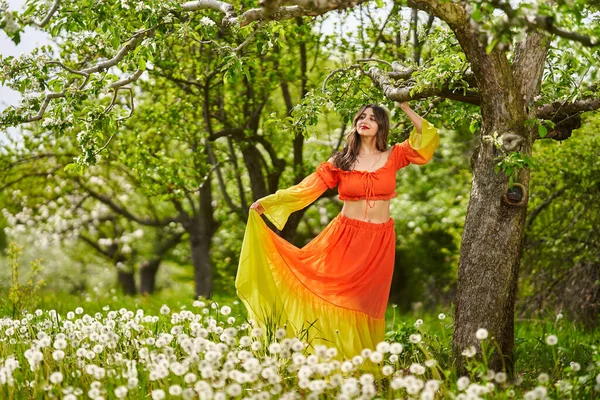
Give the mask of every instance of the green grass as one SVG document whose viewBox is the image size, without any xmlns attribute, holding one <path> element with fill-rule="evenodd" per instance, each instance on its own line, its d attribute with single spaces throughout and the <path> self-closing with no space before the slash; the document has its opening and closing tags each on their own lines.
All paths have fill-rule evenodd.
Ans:
<svg viewBox="0 0 600 400">
<path fill-rule="evenodd" d="M 599 328 L 587 331 L 565 319 L 551 315 L 541 320 L 519 320 L 515 322 L 515 369 L 518 380 L 504 383 L 495 382 L 497 388 L 487 398 L 510 398 L 514 394 L 519 397 L 534 389 L 545 390 L 550 398 L 594 398 L 599 395 L 600 384 L 596 384 L 596 377 L 600 371 L 600 356 L 598 350 Z M 401 313 L 391 305 L 386 312 L 387 341 L 403 343 L 404 350 L 393 367 L 403 375 L 410 375 L 410 366 L 415 363 L 427 365 L 428 360 L 436 360 L 437 367 L 428 367 L 425 374 L 418 377 L 425 379 L 438 379 L 442 385 L 439 391 L 439 398 L 452 397 L 460 391 L 457 386 L 458 377 L 452 365 L 452 310 L 442 310 Z M 63 316 L 79 307 L 84 309 L 83 313 L 94 317 L 98 312 L 100 320 L 106 318 L 107 310 L 143 310 L 145 315 L 159 315 L 162 305 L 168 305 L 172 313 L 187 310 L 197 313 L 198 309 L 193 306 L 193 291 L 184 286 L 178 290 L 166 289 L 152 296 L 122 296 L 113 291 L 88 295 L 42 292 L 30 301 L 29 312 L 34 313 L 36 309 L 43 310 L 43 316 L 36 317 L 32 320 L 47 318 L 48 310 L 54 310 Z M 57 368 L 65 373 L 78 373 L 75 364 L 54 364 L 49 354 L 45 354 L 46 364 L 41 375 L 28 372 L 28 362 L 23 355 L 31 343 L 24 339 L 11 345 L 2 339 L 4 328 L 0 327 L 0 363 L 12 354 L 16 356 L 21 366 L 17 380 L 21 385 L 34 379 L 37 384 L 47 384 L 49 374 Z M 219 306 L 205 312 L 207 316 L 217 315 L 221 305 L 230 306 L 237 325 L 245 321 L 245 311 L 241 303 L 234 298 L 218 295 L 213 299 Z M 163 316 L 157 324 L 147 324 L 142 334 L 159 337 L 163 332 L 170 332 L 172 322 Z M 144 373 L 140 373 L 140 384 L 149 389 L 169 389 L 167 384 L 151 380 Z M 472 360 L 471 382 L 487 383 L 475 371 L 487 371 L 487 365 Z M 12 316 L 12 309 L 5 294 L 0 291 L 0 318 Z M 134 360 L 137 353 L 131 351 L 132 343 L 122 340 L 118 346 L 121 352 Z M 286 376 L 287 389 L 296 388 L 299 384 L 297 377 Z M 389 387 L 391 379 L 377 387 L 381 394 L 392 395 Z M 551 334 L 558 337 L 558 344 L 552 347 L 546 343 L 546 337 Z M 15 391 L 7 390 L 0 383 L 0 397 L 14 396 Z M 82 379 L 73 386 L 79 385 L 84 391 L 89 390 L 90 380 Z M 106 382 L 109 393 L 124 383 L 117 381 Z M 558 392 L 557 383 L 571 385 L 570 392 Z M 410 343 L 409 336 L 415 334 L 421 335 L 422 341 L 417 344 Z M 549 382 L 540 384 L 537 377 L 542 373 L 548 374 Z M 46 398 L 43 391 L 29 392 L 29 396 L 36 398 Z M 263 349 L 254 353 L 257 358 L 265 355 L 264 349 L 272 339 L 266 339 Z M 59 326 L 45 331 L 51 335 L 61 330 Z M 570 362 L 575 362 L 582 367 L 579 371 L 574 370 Z M 325 397 L 335 397 L 334 391 L 324 392 Z M 220 336 L 211 333 L 209 337 L 218 342 Z M 421 325 L 415 326 L 417 319 L 423 320 Z M 437 316 L 441 313 L 446 314 L 443 320 Z M 169 378 L 170 385 L 178 380 L 173 380 Z M 130 398 L 136 398 L 132 390 Z M 107 358 L 96 363 L 107 362 Z M 274 332 L 269 332 L 271 338 Z"/>
</svg>

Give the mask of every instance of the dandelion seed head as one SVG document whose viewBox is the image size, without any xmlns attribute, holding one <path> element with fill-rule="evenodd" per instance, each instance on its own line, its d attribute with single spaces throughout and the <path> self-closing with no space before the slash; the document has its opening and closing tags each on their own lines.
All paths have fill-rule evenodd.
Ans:
<svg viewBox="0 0 600 400">
<path fill-rule="evenodd" d="M 403 345 L 400 343 L 395 342 L 390 345 L 389 352 L 392 354 L 400 354 L 403 350 Z"/>
<path fill-rule="evenodd" d="M 468 387 L 470 383 L 470 379 L 464 375 L 457 380 L 457 387 L 459 391 L 463 391 Z"/>
<path fill-rule="evenodd" d="M 375 363 L 379 363 L 383 361 L 383 354 L 377 351 L 375 351 L 371 353 L 368 358 L 373 362 Z"/>
<path fill-rule="evenodd" d="M 410 372 L 416 375 L 420 375 L 424 373 L 425 373 L 425 367 L 420 364 L 416 363 L 413 363 L 409 368 Z"/>
<path fill-rule="evenodd" d="M 171 314 L 170 313 L 170 309 L 167 305 L 163 304 L 163 305 L 160 309 L 160 314 L 165 315 Z M 164 395 L 164 392 L 163 393 Z"/>
<path fill-rule="evenodd" d="M 547 344 L 552 346 L 557 344 L 558 340 L 558 339 L 556 335 L 548 335 L 546 338 L 546 342 Z"/>
<path fill-rule="evenodd" d="M 63 375 L 62 373 L 57 371 L 50 374 L 49 379 L 52 384 L 57 384 L 63 381 Z"/>
<path fill-rule="evenodd" d="M 494 378 L 496 382 L 501 383 L 502 383 L 506 382 L 507 378 L 507 377 L 506 373 L 502 372 L 497 372 L 499 373 L 496 373 Z"/>
<path fill-rule="evenodd" d="M 576 372 L 580 371 L 581 367 L 582 366 L 578 363 L 573 361 L 571 363 L 570 361 L 570 366 L 573 371 Z"/>
<path fill-rule="evenodd" d="M 380 342 L 376 345 L 376 351 L 380 353 L 384 354 L 390 351 L 390 345 L 388 342 L 384 341 Z"/>
<path fill-rule="evenodd" d="M 469 358 L 475 356 L 476 352 L 477 352 L 475 347 L 471 345 L 472 346 L 468 346 L 466 349 L 465 348 L 461 354 L 466 357 Z"/>
<path fill-rule="evenodd" d="M 476 338 L 480 340 L 484 340 L 487 339 L 488 335 L 488 331 L 484 328 L 479 328 L 476 332 Z"/>
<path fill-rule="evenodd" d="M 393 367 L 389 365 L 386 365 L 382 367 L 382 373 L 384 376 L 388 376 L 392 374 L 394 372 L 394 368 Z"/>
<path fill-rule="evenodd" d="M 421 342 L 421 335 L 419 334 L 411 334 L 409 337 L 409 341 L 414 344 L 417 344 Z"/>
</svg>

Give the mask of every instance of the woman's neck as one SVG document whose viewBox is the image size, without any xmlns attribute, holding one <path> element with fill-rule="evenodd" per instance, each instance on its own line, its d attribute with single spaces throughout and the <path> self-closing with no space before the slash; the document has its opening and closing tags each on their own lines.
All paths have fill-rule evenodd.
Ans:
<svg viewBox="0 0 600 400">
<path fill-rule="evenodd" d="M 376 142 L 375 137 L 371 137 L 373 138 L 361 138 L 361 142 L 358 153 L 360 155 L 371 155 L 379 152 L 376 146 Z"/>
</svg>

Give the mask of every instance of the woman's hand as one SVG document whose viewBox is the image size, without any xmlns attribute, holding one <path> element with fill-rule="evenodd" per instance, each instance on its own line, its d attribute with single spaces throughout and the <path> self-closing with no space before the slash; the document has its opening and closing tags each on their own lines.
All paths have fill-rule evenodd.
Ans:
<svg viewBox="0 0 600 400">
<path fill-rule="evenodd" d="M 407 101 L 402 101 L 404 102 L 396 102 L 396 103 L 402 110 L 406 112 L 406 111 L 410 109 L 410 107 Z"/>
<path fill-rule="evenodd" d="M 256 210 L 259 214 L 259 215 L 264 213 L 265 211 L 261 204 L 257 201 L 255 201 L 250 207 L 250 209 Z"/>
<path fill-rule="evenodd" d="M 416 112 L 412 110 L 407 101 L 403 101 L 405 102 L 396 102 L 396 103 L 405 113 L 409 118 L 411 122 L 414 126 L 417 132 L 421 134 L 422 124 L 422 117 L 419 116 Z"/>
</svg>

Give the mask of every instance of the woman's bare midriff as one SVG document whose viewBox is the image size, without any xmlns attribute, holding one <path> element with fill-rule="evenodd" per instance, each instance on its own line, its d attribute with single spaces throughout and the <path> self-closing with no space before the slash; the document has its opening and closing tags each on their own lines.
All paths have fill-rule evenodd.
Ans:
<svg viewBox="0 0 600 400">
<path fill-rule="evenodd" d="M 369 203 L 373 208 L 367 206 L 366 200 L 356 200 L 355 201 L 345 200 L 341 213 L 346 217 L 372 223 L 384 223 L 390 220 L 390 200 L 370 200 Z M 367 208 L 367 214 L 365 219 L 365 208 Z"/>
</svg>

